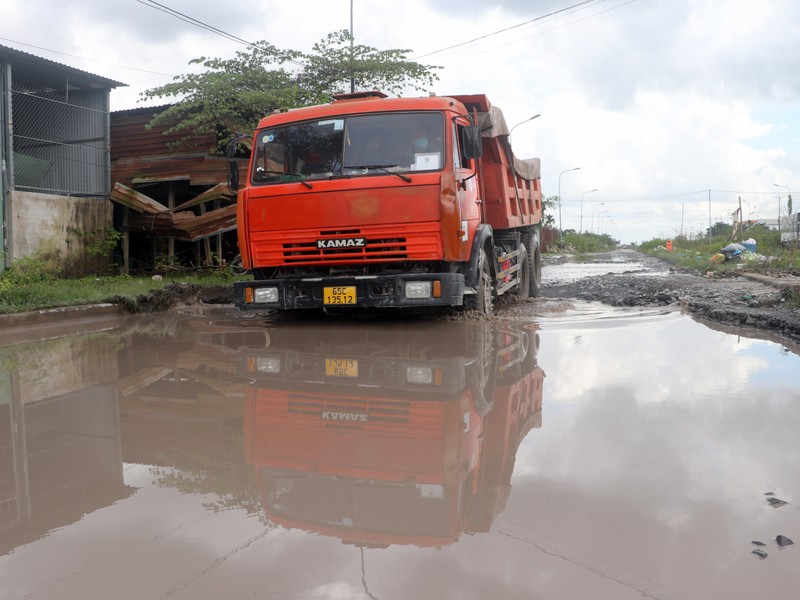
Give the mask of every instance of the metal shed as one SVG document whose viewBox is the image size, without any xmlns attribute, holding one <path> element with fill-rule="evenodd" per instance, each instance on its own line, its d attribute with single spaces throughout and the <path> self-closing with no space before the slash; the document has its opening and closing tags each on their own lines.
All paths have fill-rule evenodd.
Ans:
<svg viewBox="0 0 800 600">
<path fill-rule="evenodd" d="M 110 90 L 125 84 L 5 46 L 0 45 L 0 193 L 0 214 L 3 226 L 0 236 L 3 258 L 0 262 L 0 270 L 23 257 L 35 255 L 65 266 L 79 275 L 93 267 L 85 249 L 94 238 L 112 227 L 112 210 L 106 198 L 110 190 L 110 143 L 109 100 Z"/>
</svg>

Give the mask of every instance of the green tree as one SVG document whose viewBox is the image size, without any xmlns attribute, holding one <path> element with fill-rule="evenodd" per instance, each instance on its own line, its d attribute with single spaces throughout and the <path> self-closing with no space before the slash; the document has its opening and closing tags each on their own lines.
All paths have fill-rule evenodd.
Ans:
<svg viewBox="0 0 800 600">
<path fill-rule="evenodd" d="M 542 204 L 543 212 L 542 227 L 552 229 L 556 228 L 554 212 L 557 210 L 559 198 L 557 195 L 547 197 L 543 197 Z"/>
<path fill-rule="evenodd" d="M 718 221 L 711 227 L 706 229 L 706 235 L 710 237 L 718 237 L 720 236 L 728 238 L 732 236 L 733 229 L 731 225 L 724 222 Z"/>
<path fill-rule="evenodd" d="M 251 132 L 263 116 L 273 112 L 330 101 L 333 94 L 350 91 L 351 79 L 357 91 L 377 89 L 396 94 L 407 86 L 423 92 L 438 79 L 435 71 L 438 67 L 421 65 L 405 58 L 409 50 L 379 50 L 373 47 L 361 45 L 350 46 L 350 33 L 345 30 L 329 34 L 314 46 L 309 53 L 280 49 L 264 41 L 257 42 L 248 51 L 240 51 L 231 59 L 201 57 L 190 61 L 189 65 L 202 65 L 204 72 L 178 75 L 173 82 L 144 91 L 141 95 L 144 100 L 163 99 L 175 102 L 154 117 L 149 126 L 166 126 L 166 133 L 179 135 L 177 146 L 196 135 L 215 134 L 220 151 L 236 133 Z"/>
</svg>

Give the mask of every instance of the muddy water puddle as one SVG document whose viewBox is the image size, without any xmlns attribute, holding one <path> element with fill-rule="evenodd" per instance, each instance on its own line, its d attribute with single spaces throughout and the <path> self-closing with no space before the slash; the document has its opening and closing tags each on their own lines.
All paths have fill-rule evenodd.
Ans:
<svg viewBox="0 0 800 600">
<path fill-rule="evenodd" d="M 669 272 L 666 264 L 660 264 L 654 269 L 652 264 L 648 264 L 641 260 L 635 260 L 630 257 L 642 255 L 623 252 L 610 254 L 584 255 L 579 262 L 571 260 L 543 266 L 542 271 L 542 283 L 545 287 L 569 284 L 584 278 L 609 274 L 633 274 L 643 276 L 665 275 Z"/>
<path fill-rule="evenodd" d="M 713 331 L 675 312 L 623 310 L 578 302 L 573 310 L 527 322 L 336 321 L 290 320 L 268 324 L 223 309 L 200 314 L 176 312 L 124 321 L 116 329 L 0 347 L 0 598 L 474 598 L 717 599 L 795 596 L 800 577 L 800 358 L 777 344 Z M 797 542 L 780 547 L 778 534 Z"/>
</svg>

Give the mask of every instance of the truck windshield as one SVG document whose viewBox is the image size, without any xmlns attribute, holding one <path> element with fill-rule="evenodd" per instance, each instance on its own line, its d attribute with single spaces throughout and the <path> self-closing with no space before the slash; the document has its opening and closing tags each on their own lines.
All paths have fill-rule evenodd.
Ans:
<svg viewBox="0 0 800 600">
<path fill-rule="evenodd" d="M 254 183 L 280 183 L 337 177 L 347 177 L 382 174 L 440 170 L 444 165 L 444 120 L 442 114 L 433 112 L 413 113 L 386 113 L 341 117 L 293 124 L 262 130 L 257 133 L 252 179 Z"/>
</svg>

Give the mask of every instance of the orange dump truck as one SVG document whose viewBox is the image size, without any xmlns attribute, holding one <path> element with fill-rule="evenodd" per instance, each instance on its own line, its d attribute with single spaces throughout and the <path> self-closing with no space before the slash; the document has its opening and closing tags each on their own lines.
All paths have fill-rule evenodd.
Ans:
<svg viewBox="0 0 800 600">
<path fill-rule="evenodd" d="M 254 384 L 247 387 L 244 420 L 244 438 L 247 461 L 253 465 L 267 516 L 276 524 L 337 537 L 346 543 L 373 546 L 396 544 L 441 546 L 455 542 L 463 532 L 487 532 L 495 516 L 506 506 L 518 447 L 532 428 L 540 428 L 544 371 L 537 364 L 538 335 L 534 324 L 450 323 L 397 324 L 388 328 L 394 342 L 389 349 L 384 337 L 352 323 L 321 330 L 313 324 L 270 333 L 270 346 L 247 352 L 245 374 Z"/>
<path fill-rule="evenodd" d="M 332 103 L 273 114 L 263 118 L 254 134 L 251 159 L 241 186 L 237 161 L 230 160 L 231 188 L 238 190 L 238 236 L 243 264 L 255 280 L 234 283 L 235 302 L 240 309 L 301 309 L 335 307 L 459 307 L 491 312 L 495 298 L 506 293 L 537 296 L 541 279 L 540 230 L 542 211 L 539 159 L 519 160 L 512 155 L 508 129 L 501 112 L 483 95 L 391 99 L 378 91 L 337 96 Z"/>
</svg>

